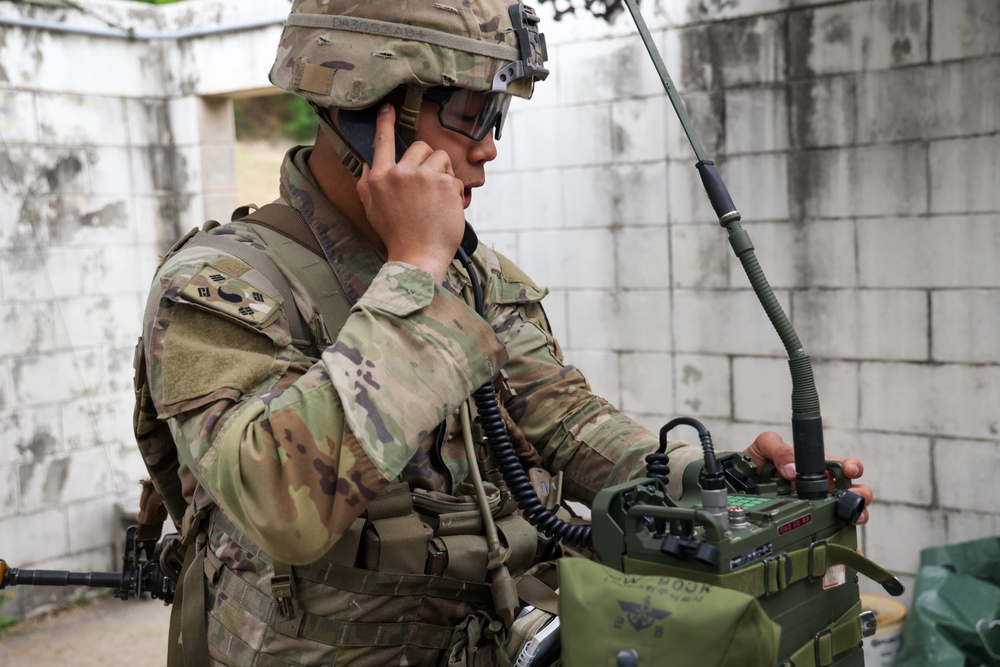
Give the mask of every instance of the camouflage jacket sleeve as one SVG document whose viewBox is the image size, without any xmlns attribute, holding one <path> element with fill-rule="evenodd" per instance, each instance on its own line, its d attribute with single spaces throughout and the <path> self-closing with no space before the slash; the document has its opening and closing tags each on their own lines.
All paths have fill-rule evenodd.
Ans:
<svg viewBox="0 0 1000 667">
<path fill-rule="evenodd" d="M 508 411 L 528 440 L 535 444 L 549 470 L 565 472 L 565 493 L 589 504 L 599 490 L 605 486 L 645 476 L 645 456 L 658 447 L 657 437 L 622 413 L 601 397 L 593 393 L 583 374 L 575 366 L 565 364 L 560 346 L 551 333 L 540 302 L 546 291 L 540 289 L 508 259 L 497 253 L 489 263 L 493 327 L 507 348 L 511 360 L 504 368 L 515 395 L 507 404 Z M 670 442 L 667 450 L 671 457 L 671 469 L 681 471 L 690 462 L 700 457 L 700 449 L 678 442 Z M 680 494 L 680 475 L 674 474 L 668 489 L 675 498 Z"/>
<path fill-rule="evenodd" d="M 275 299 L 268 295 L 258 273 L 236 258 L 206 247 L 185 247 L 166 262 L 158 273 L 147 305 L 145 342 L 151 392 L 159 417 L 168 421 L 178 447 L 183 473 L 192 473 L 240 528 L 274 557 L 292 564 L 311 562 L 327 551 L 373 498 L 407 464 L 422 437 L 458 407 L 475 388 L 492 378 L 507 359 L 506 351 L 490 327 L 461 300 L 436 284 L 431 275 L 400 263 L 386 263 L 344 325 L 334 345 L 323 351 L 320 360 L 309 359 L 292 347 L 285 316 Z"/>
</svg>

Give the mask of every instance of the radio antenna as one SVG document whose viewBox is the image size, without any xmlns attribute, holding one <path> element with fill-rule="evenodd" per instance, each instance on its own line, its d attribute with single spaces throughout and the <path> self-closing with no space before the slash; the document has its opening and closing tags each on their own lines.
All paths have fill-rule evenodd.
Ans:
<svg viewBox="0 0 1000 667">
<path fill-rule="evenodd" d="M 635 0 L 625 0 L 633 19 L 697 159 L 696 165 L 708 197 L 722 227 L 727 230 L 729 241 L 769 319 L 776 330 L 788 355 L 792 384 L 792 430 L 796 467 L 796 487 L 799 497 L 805 499 L 826 497 L 828 491 L 821 415 L 811 362 L 768 282 L 756 258 L 753 246 L 748 234 L 740 225 L 741 217 L 714 163 L 707 154 L 694 128 L 683 102 L 679 96 Z"/>
</svg>

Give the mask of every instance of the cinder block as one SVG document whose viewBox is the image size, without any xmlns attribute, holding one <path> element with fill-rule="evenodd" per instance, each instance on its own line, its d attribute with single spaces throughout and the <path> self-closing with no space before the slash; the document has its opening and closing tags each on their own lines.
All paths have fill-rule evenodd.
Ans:
<svg viewBox="0 0 1000 667">
<path fill-rule="evenodd" d="M 139 309 L 136 297 L 137 291 L 130 294 L 62 299 L 58 304 L 58 320 L 55 326 L 57 333 L 57 344 L 62 347 L 84 347 L 94 345 L 133 342 L 140 332 L 142 314 Z"/>
<path fill-rule="evenodd" d="M 744 421 L 780 423 L 790 419 L 791 411 L 789 399 L 791 388 L 791 383 L 786 360 L 779 358 L 754 357 L 735 357 L 732 362 L 732 383 L 733 417 L 737 420 Z"/>
<path fill-rule="evenodd" d="M 706 222 L 702 224 L 688 225 L 674 225 L 670 227 L 671 258 L 669 267 L 675 287 L 683 289 L 700 289 L 723 288 L 729 286 L 729 262 L 735 260 L 731 255 L 725 232 L 715 225 Z"/>
<path fill-rule="evenodd" d="M 652 291 L 614 293 L 615 292 L 571 291 L 568 296 L 569 346 L 575 349 L 620 350 L 655 352 L 667 352 L 670 348 L 669 311 L 665 292 Z"/>
<path fill-rule="evenodd" d="M 125 101 L 121 98 L 92 95 L 53 94 L 39 93 L 36 96 L 39 130 L 48 143 L 69 146 L 126 146 L 128 139 L 128 133 L 114 130 L 126 127 Z"/>
<path fill-rule="evenodd" d="M 621 375 L 619 369 L 619 353 L 610 351 L 592 350 L 573 350 L 565 350 L 565 361 L 569 364 L 577 367 L 584 374 L 594 393 L 606 399 L 614 405 L 620 408 L 622 404 L 622 388 Z"/>
<path fill-rule="evenodd" d="M 1000 441 L 973 441 L 936 438 L 933 449 L 934 479 L 940 505 L 944 509 L 979 511 L 997 508 L 1000 504 L 1000 489 L 995 481 L 995 466 L 1000 457 Z M 993 437 L 998 437 L 995 431 Z"/>
<path fill-rule="evenodd" d="M 668 289 L 670 285 L 669 248 L 667 230 L 665 226 L 647 227 L 624 228 L 617 231 L 617 284 L 623 289 L 642 289 L 651 288 Z"/>
<path fill-rule="evenodd" d="M 865 56 L 865 65 L 867 69 L 880 69 L 903 66 L 927 62 L 929 56 L 927 47 L 932 30 L 930 24 L 931 4 L 930 0 L 895 0 L 891 2 L 870 3 L 870 28 L 863 44 Z"/>
<path fill-rule="evenodd" d="M 919 567 L 919 554 L 922 549 L 944 543 L 947 535 L 944 513 L 898 504 L 889 504 L 876 501 L 870 509 L 870 519 L 864 530 L 865 555 L 895 574 L 915 574 Z"/>
<path fill-rule="evenodd" d="M 930 209 L 932 213 L 983 213 L 1000 211 L 1000 162 L 995 158 L 1000 152 L 1000 134 L 989 137 L 978 137 L 935 142 L 930 144 Z M 1000 110 L 996 118 L 1000 122 Z"/>
<path fill-rule="evenodd" d="M 682 99 L 685 109 L 689 116 L 695 134 L 710 157 L 720 156 L 727 151 L 726 138 L 727 134 L 726 119 L 726 94 L 720 90 L 709 91 L 689 90 L 684 93 Z M 691 144 L 691 140 L 674 111 L 670 111 L 665 122 L 667 153 L 668 158 L 685 162 L 693 166 L 698 159 Z"/>
<path fill-rule="evenodd" d="M 64 455 L 57 457 L 51 457 L 41 461 L 33 461 L 21 464 L 18 469 L 20 505 L 23 511 L 33 511 L 56 506 L 62 504 L 64 488 L 70 475 L 71 463 L 69 456 Z"/>
<path fill-rule="evenodd" d="M 665 353 L 623 353 L 621 357 L 622 399 L 621 409 L 630 414 L 670 414 L 675 406 L 673 386 L 674 365 L 672 355 Z"/>
<path fill-rule="evenodd" d="M 662 97 L 623 100 L 611 103 L 612 141 L 611 149 L 612 159 L 618 162 L 637 162 L 662 160 L 666 157 L 665 121 L 668 102 Z"/>
<path fill-rule="evenodd" d="M 676 414 L 698 417 L 730 418 L 732 414 L 731 365 L 729 357 L 717 355 L 695 355 L 684 354 L 677 355 L 674 363 L 676 380 L 675 409 Z"/>
<path fill-rule="evenodd" d="M 750 290 L 735 290 L 726 292 L 675 290 L 672 317 L 677 352 L 779 356 L 783 354 L 783 347 L 758 300 Z M 777 291 L 777 297 L 787 313 L 788 294 Z"/>
<path fill-rule="evenodd" d="M 77 350 L 73 352 L 50 353 L 38 356 L 26 356 L 14 359 L 12 363 L 13 399 L 19 406 L 30 407 L 62 401 L 82 395 L 98 393 L 103 385 L 104 370 L 101 366 L 101 357 L 99 349 L 92 348 Z M 53 382 L 53 378 L 59 378 L 59 382 Z"/>
<path fill-rule="evenodd" d="M 0 461 L 17 462 L 38 461 L 65 452 L 66 448 L 60 423 L 58 406 L 50 405 L 30 409 L 19 405 L 17 410 L 0 416 L 0 428 L 4 434 L 3 444 L 0 448 Z"/>
<path fill-rule="evenodd" d="M 859 137 L 861 141 L 884 142 L 906 140 L 951 139 L 973 134 L 991 134 L 1000 122 L 1000 114 L 997 110 L 1000 94 L 992 84 L 1000 75 L 1000 58 L 964 61 L 867 74 L 859 79 Z M 935 104 L 926 104 L 927 99 L 933 99 Z"/>
<path fill-rule="evenodd" d="M 857 284 L 857 273 L 855 255 L 855 221 L 850 219 L 834 220 L 817 220 L 802 224 L 783 222 L 769 222 L 744 219 L 743 226 L 751 238 L 759 265 L 772 288 L 821 287 L 826 288 L 851 287 Z M 746 271 L 721 233 L 715 229 L 716 242 L 724 242 L 728 255 L 727 263 L 730 284 L 737 287 L 750 285 Z"/>
<path fill-rule="evenodd" d="M 34 205 L 46 221 L 46 239 L 43 245 L 47 247 L 72 247 L 109 245 L 130 246 L 135 238 L 126 194 L 115 197 L 96 196 L 84 198 L 62 198 L 38 201 Z"/>
<path fill-rule="evenodd" d="M 843 75 L 789 82 L 789 92 L 791 145 L 800 148 L 806 148 L 853 145 L 857 142 L 858 124 L 858 85 L 856 74 Z"/>
<path fill-rule="evenodd" d="M 106 368 L 106 384 L 101 394 L 106 393 L 124 395 L 131 388 L 134 392 L 133 375 L 134 343 L 123 345 L 106 345 L 102 351 Z M 133 325 L 136 336 L 141 326 Z"/>
<path fill-rule="evenodd" d="M 119 543 L 124 543 L 124 532 L 119 525 L 119 517 L 115 502 L 110 497 L 74 503 L 68 507 L 68 535 L 70 552 L 74 553 L 120 546 Z"/>
<path fill-rule="evenodd" d="M 1000 367 L 976 366 L 957 364 L 933 365 L 898 363 L 864 362 L 861 367 L 861 425 L 863 429 L 923 435 L 940 435 L 953 438 L 995 438 L 1000 428 L 995 408 L 1000 400 Z"/>
<path fill-rule="evenodd" d="M 595 40 L 586 40 L 561 44 L 559 48 L 559 60 L 562 67 L 557 82 L 559 102 L 563 105 L 587 104 L 661 95 L 663 88 L 641 40 L 634 34 L 627 37 Z M 550 82 L 544 82 L 537 87 L 547 86 Z M 631 16 L 622 18 L 631 22 Z"/>
<path fill-rule="evenodd" d="M 865 2 L 850 2 L 789 12 L 789 30 L 788 60 L 790 78 L 810 78 L 817 75 L 826 75 L 860 71 L 864 69 L 866 43 L 868 35 L 870 6 Z"/>
<path fill-rule="evenodd" d="M 134 435 L 132 431 L 132 412 L 135 398 L 124 392 L 108 396 L 91 397 L 69 401 L 61 406 L 61 422 L 66 448 L 73 450 L 91 447 L 135 447 Z"/>
<path fill-rule="evenodd" d="M 54 348 L 56 339 L 52 302 L 31 303 L 15 302 L 5 305 L 6 315 L 0 319 L 0 338 L 3 342 L 2 355 L 17 355 L 50 351 Z"/>
<path fill-rule="evenodd" d="M 662 9 L 676 24 L 695 22 L 728 20 L 763 14 L 773 14 L 787 9 L 788 0 L 746 0 L 736 3 L 665 3 Z"/>
<path fill-rule="evenodd" d="M 5 465 L 0 467 L 0 519 L 18 514 L 20 510 L 18 503 L 18 488 L 16 471 L 17 469 L 15 465 Z"/>
<path fill-rule="evenodd" d="M 8 262 L 4 267 L 4 281 L 8 299 L 20 301 L 42 301 L 54 298 L 134 292 L 138 277 L 134 253 L 130 247 L 118 247 L 107 246 L 86 248 L 53 248 L 44 253 L 27 251 L 19 254 L 18 262 Z"/>
<path fill-rule="evenodd" d="M 468 212 L 468 218 L 477 231 L 485 232 L 500 231 L 533 231 L 562 228 L 564 224 L 564 213 L 560 205 L 565 190 L 572 191 L 572 186 L 565 182 L 564 174 L 576 171 L 548 170 L 493 172 L 487 167 L 487 186 L 473 192 L 473 200 Z M 589 198 L 590 193 L 581 190 L 576 193 L 582 198 Z"/>
<path fill-rule="evenodd" d="M 3 124 L 4 130 L 4 141 L 7 145 L 20 143 L 31 144 L 39 143 L 38 117 L 36 113 L 35 94 L 26 91 L 8 90 L 0 90 L 0 120 Z"/>
<path fill-rule="evenodd" d="M 556 188 L 561 191 L 562 199 L 560 206 L 567 227 L 580 227 L 645 226 L 663 224 L 667 217 L 670 203 L 667 188 L 666 162 L 657 162 L 638 165 L 606 165 L 556 171 L 562 187 L 544 181 L 539 185 Z"/>
<path fill-rule="evenodd" d="M 927 437 L 861 431 L 853 441 L 845 443 L 841 450 L 845 454 L 855 456 L 861 460 L 864 466 L 864 475 L 859 481 L 872 487 L 876 501 L 883 503 L 900 503 L 930 507 L 934 503 L 932 474 L 931 439 Z"/>
<path fill-rule="evenodd" d="M 961 59 L 1000 53 L 1000 6 L 992 0 L 953 0 L 947 3 L 931 2 L 933 29 L 931 33 L 931 56 L 934 61 Z"/>
<path fill-rule="evenodd" d="M 111 146 L 93 147 L 88 154 L 89 191 L 92 195 L 115 196 L 125 199 L 132 190 L 131 176 L 132 172 L 130 153 L 128 147 Z"/>
<path fill-rule="evenodd" d="M 807 151 L 796 156 L 789 165 L 792 173 L 790 195 L 794 202 L 801 202 L 801 215 L 805 217 L 838 218 L 852 216 L 890 216 L 923 213 L 927 211 L 927 147 L 922 144 L 911 143 L 886 146 L 872 146 L 824 151 Z"/>
<path fill-rule="evenodd" d="M 901 290 L 823 290 L 793 293 L 792 300 L 795 327 L 803 341 L 809 341 L 807 349 L 817 356 L 846 359 L 927 360 L 929 351 L 928 331 L 929 315 L 926 295 L 923 291 Z"/>
<path fill-rule="evenodd" d="M 926 218 L 894 218 L 869 222 L 858 225 L 859 284 L 874 287 L 914 287 L 967 288 L 1000 286 L 1000 265 L 994 260 L 1000 253 L 1000 221 L 994 215 L 942 215 Z"/>
<path fill-rule="evenodd" d="M 787 150 L 790 144 L 787 94 L 785 86 L 777 87 L 764 86 L 752 88 L 727 91 L 725 98 L 725 122 L 726 128 L 725 143 L 727 155 L 780 151 Z"/>
<path fill-rule="evenodd" d="M 521 237 L 522 268 L 540 283 L 551 287 L 582 288 L 609 288 L 614 286 L 615 276 L 614 236 L 610 230 L 587 230 L 543 232 L 522 232 Z"/>
<path fill-rule="evenodd" d="M 512 135 L 516 169 L 536 169 L 550 167 L 564 167 L 603 164 L 610 161 L 611 132 L 610 105 L 600 104 L 565 108 L 524 111 L 517 134 Z"/>
<path fill-rule="evenodd" d="M 0 412 L 7 410 L 12 402 L 12 394 L 10 374 L 9 363 L 7 359 L 0 358 Z M 4 452 L 4 446 L 0 443 L 0 452 Z"/>
<path fill-rule="evenodd" d="M 1000 290 L 947 290 L 931 292 L 932 326 L 932 358 L 937 361 L 951 362 L 992 363 L 997 361 L 1000 351 L 994 331 L 996 324 L 996 313 L 1000 312 Z"/>
<path fill-rule="evenodd" d="M 954 544 L 962 542 L 994 537 L 1000 533 L 1000 515 L 988 511 L 994 508 L 985 508 L 983 512 L 959 511 L 955 512 L 949 511 L 944 512 L 947 522 L 947 544 Z"/>
<path fill-rule="evenodd" d="M 28 568 L 47 560 L 60 557 L 67 553 L 68 541 L 65 510 L 60 508 L 23 514 L 0 521 L 0 531 L 4 536 L 4 559 L 12 566 Z"/>
<path fill-rule="evenodd" d="M 767 154 L 743 155 L 727 158 L 724 167 L 720 169 L 720 173 L 726 182 L 734 202 L 741 213 L 754 220 L 787 220 L 790 216 L 788 194 L 789 190 L 788 167 L 788 155 L 781 153 L 769 153 Z"/>
</svg>

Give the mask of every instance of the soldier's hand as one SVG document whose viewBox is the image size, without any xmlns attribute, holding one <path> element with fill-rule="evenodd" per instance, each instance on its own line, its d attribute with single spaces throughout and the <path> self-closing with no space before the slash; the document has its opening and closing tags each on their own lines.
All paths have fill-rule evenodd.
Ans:
<svg viewBox="0 0 1000 667">
<path fill-rule="evenodd" d="M 464 234 L 464 184 L 455 176 L 448 153 L 440 150 L 434 151 L 426 142 L 414 141 L 397 164 L 395 157 L 394 129 L 395 109 L 386 103 L 379 111 L 374 142 L 374 157 L 371 167 L 365 165 L 356 189 L 369 221 L 386 246 L 387 260 L 405 262 L 431 273 L 437 282 L 441 283 Z"/>
<path fill-rule="evenodd" d="M 794 481 L 796 473 L 794 458 L 794 450 L 775 432 L 764 432 L 758 436 L 755 441 L 743 452 L 751 457 L 758 470 L 768 461 L 773 462 L 778 473 L 787 480 Z M 828 457 L 828 460 L 842 461 L 844 476 L 853 481 L 863 475 L 864 469 L 860 460 L 854 457 L 840 458 Z M 858 494 L 864 498 L 866 506 L 856 524 L 861 525 L 868 521 L 869 513 L 867 508 L 873 498 L 873 491 L 869 486 L 861 484 L 852 484 L 849 490 Z M 831 474 L 830 485 L 832 491 L 835 485 Z"/>
</svg>

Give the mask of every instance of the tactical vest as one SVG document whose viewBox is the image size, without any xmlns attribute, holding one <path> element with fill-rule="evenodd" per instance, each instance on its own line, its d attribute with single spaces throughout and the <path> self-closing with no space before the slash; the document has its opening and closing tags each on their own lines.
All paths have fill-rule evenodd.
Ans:
<svg viewBox="0 0 1000 667">
<path fill-rule="evenodd" d="M 517 583 L 517 595 L 537 609 L 508 629 L 489 612 L 494 603 L 487 575 L 491 557 L 474 491 L 459 488 L 451 495 L 411 490 L 405 482 L 389 486 L 326 555 L 314 563 L 293 567 L 274 560 L 217 510 L 207 491 L 198 486 L 189 505 L 182 493 L 176 448 L 166 423 L 157 419 L 148 386 L 141 337 L 135 355 L 136 407 L 134 417 L 135 436 L 150 475 L 181 535 L 177 544 L 184 557 L 171 619 L 168 665 L 188 667 L 222 664 L 243 667 L 286 667 L 322 664 L 380 665 L 397 664 L 501 665 L 525 643 L 528 624 L 538 625 L 540 615 L 556 614 L 555 570 L 537 563 L 548 555 L 547 544 L 519 514 L 496 471 L 485 468 L 490 509 L 505 549 L 506 566 Z M 315 354 L 333 342 L 352 308 L 343 290 L 328 289 L 340 283 L 306 222 L 294 208 L 277 202 L 252 213 L 246 208 L 235 211 L 232 219 L 249 222 L 263 243 L 289 265 L 310 293 L 320 314 L 319 320 L 285 307 L 294 345 Z M 201 231 L 193 230 L 170 249 L 163 262 L 187 244 L 207 245 L 239 258 L 263 274 L 269 285 L 254 285 L 285 303 L 296 303 L 286 280 L 265 253 L 228 235 L 210 234 L 217 223 L 208 223 Z M 553 492 L 543 500 L 551 508 L 557 503 L 558 483 L 542 483 Z M 165 558 L 177 558 L 178 549 L 167 549 Z"/>
</svg>

